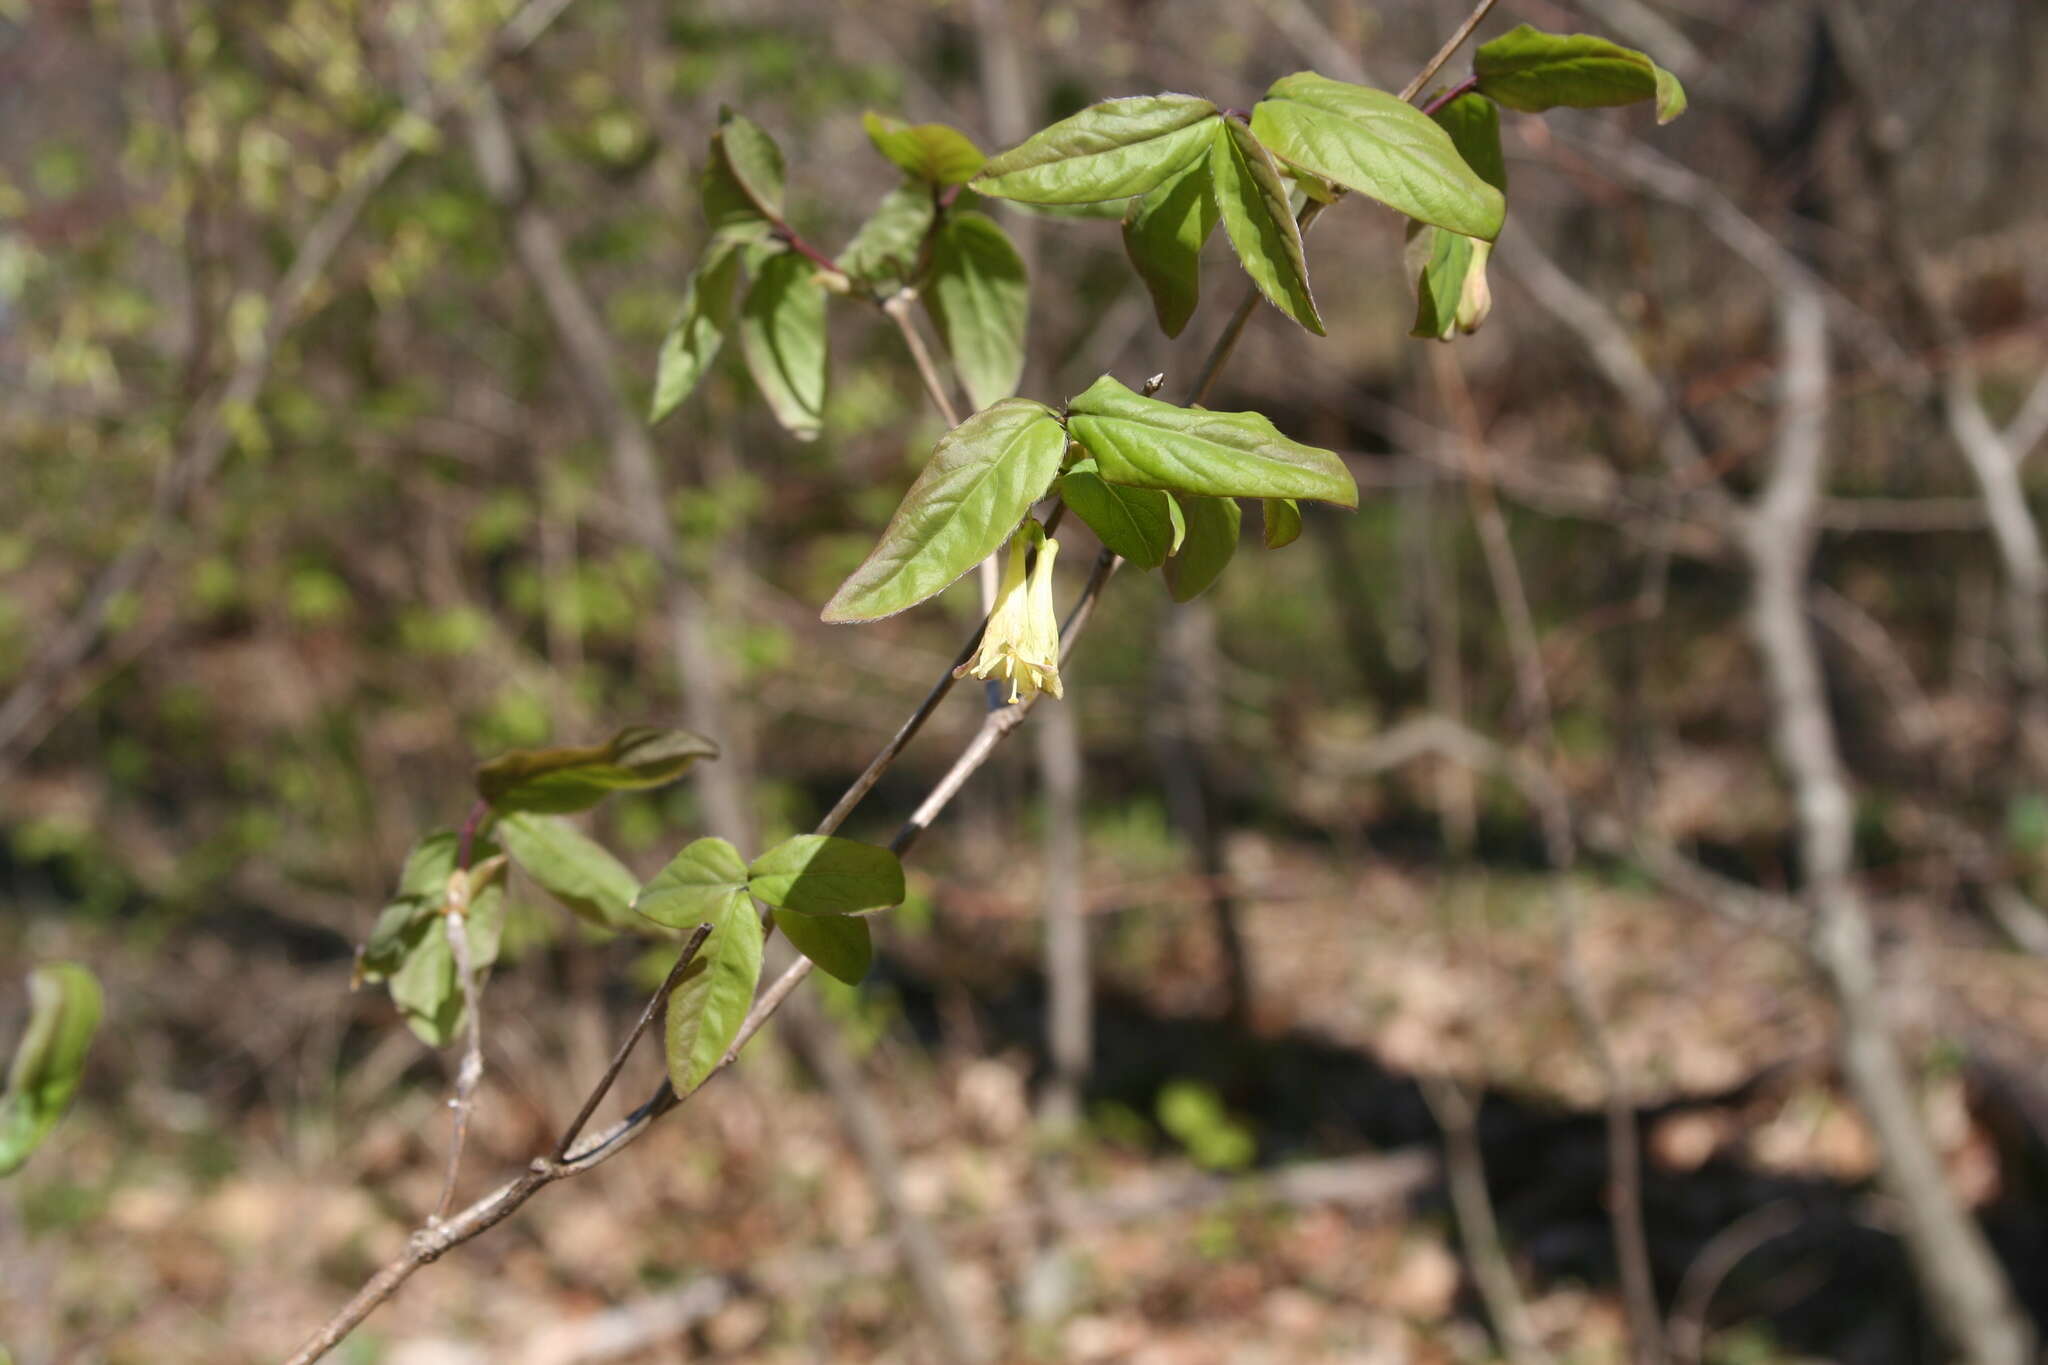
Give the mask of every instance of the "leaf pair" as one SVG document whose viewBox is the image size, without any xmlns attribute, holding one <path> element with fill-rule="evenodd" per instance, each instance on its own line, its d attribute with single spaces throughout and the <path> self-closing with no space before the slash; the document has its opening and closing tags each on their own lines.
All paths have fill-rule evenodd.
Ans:
<svg viewBox="0 0 2048 1365">
<path fill-rule="evenodd" d="M 679 930 L 710 923 L 711 932 L 669 999 L 666 1025 L 667 1055 L 671 1083 L 678 1095 L 688 1095 L 721 1064 L 750 1008 L 761 971 L 764 937 L 754 898 L 773 906 L 774 921 L 796 948 L 829 974 L 855 985 L 864 977 L 872 961 L 872 941 L 867 924 L 857 913 L 899 904 L 905 892 L 901 864 L 891 850 L 835 837 L 811 835 L 790 839 L 748 864 L 729 842 L 711 837 L 693 841 L 641 890 L 634 907 L 651 921 Z"/>
<path fill-rule="evenodd" d="M 1334 185 L 1364 193 L 1425 222 L 1488 238 L 1498 230 L 1503 208 L 1499 193 L 1472 174 L 1439 126 L 1386 93 L 1301 72 L 1276 83 L 1245 124 L 1198 97 L 1172 94 L 1105 101 L 1062 121 L 986 164 L 972 184 L 984 194 L 1042 204 L 1070 204 L 1144 196 L 1127 209 L 1124 234 L 1127 249 L 1153 297 L 1161 327 L 1173 336 L 1183 328 L 1199 296 L 1198 253 L 1220 219 L 1244 268 L 1269 301 L 1314 333 L 1325 331 L 1309 287 L 1300 233 L 1281 165 L 1320 198 Z"/>
<path fill-rule="evenodd" d="M 34 969 L 28 978 L 29 1012 L 27 1028 L 16 1047 L 0 1097 L 0 1177 L 18 1169 L 67 1111 L 83 1073 L 87 1052 L 103 1014 L 102 988 L 89 970 L 75 963 L 56 962 Z"/>
<path fill-rule="evenodd" d="M 423 838 L 408 854 L 397 895 L 381 914 L 360 955 L 358 969 L 364 980 L 387 982 L 390 997 L 413 1032 L 431 1047 L 445 1046 L 459 1034 L 466 1009 L 461 984 L 445 922 L 459 855 L 460 837 L 453 831 L 438 831 Z M 474 888 L 466 884 L 461 889 L 472 968 L 478 976 L 495 963 L 501 945 L 504 919 L 503 878 L 488 871 Z M 473 867 L 503 867 L 496 845 L 481 836 L 472 840 Z"/>
<path fill-rule="evenodd" d="M 1331 452 L 1288 440 L 1263 415 L 1190 409 L 1139 395 L 1107 375 L 1069 403 L 1065 419 L 1034 400 L 1007 399 L 972 417 L 943 437 L 872 551 L 828 602 L 822 618 L 836 623 L 880 619 L 932 597 L 999 548 L 1060 473 L 1070 440 L 1082 454 L 1060 485 L 1069 505 L 1112 549 L 1141 567 L 1156 567 L 1182 550 L 1183 537 L 1196 537 L 1191 510 L 1202 500 L 1307 498 L 1355 508 L 1357 487 L 1340 459 Z M 1202 546 L 1220 543 L 1225 512 L 1204 508 Z"/>
<path fill-rule="evenodd" d="M 747 367 L 778 422 L 801 441 L 819 435 L 827 382 L 826 291 L 816 266 L 775 237 L 784 226 L 784 164 L 773 138 L 749 120 L 726 109 L 713 139 L 700 190 L 712 240 L 686 284 L 683 305 L 661 344 L 649 421 L 660 422 L 693 392 L 735 329 Z M 751 282 L 737 308 L 734 302 L 743 267 Z"/>
</svg>

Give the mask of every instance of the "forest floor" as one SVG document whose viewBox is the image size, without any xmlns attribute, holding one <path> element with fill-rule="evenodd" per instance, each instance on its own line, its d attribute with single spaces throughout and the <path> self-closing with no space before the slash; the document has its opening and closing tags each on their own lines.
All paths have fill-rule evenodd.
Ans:
<svg viewBox="0 0 2048 1365">
<path fill-rule="evenodd" d="M 903 1149 L 905 1196 L 943 1237 L 955 1299 L 999 1360 L 1186 1364 L 1487 1360 L 1496 1356 L 1444 1191 L 1440 1134 L 1417 1077 L 1448 1076 L 1474 1099 L 1494 1201 L 1536 1332 L 1560 1360 L 1622 1361 L 1626 1343 L 1603 1199 L 1602 1085 L 1559 984 L 1559 928 L 1548 879 L 1533 873 L 1427 871 L 1239 834 L 1228 851 L 1254 987 L 1249 1030 L 1228 1027 L 1204 885 L 1166 859 L 1091 866 L 1093 940 L 1101 975 L 1096 1065 L 1079 1134 L 1051 1144 L 1033 1119 L 1043 1066 L 1033 878 L 975 866 L 998 848 L 918 871 L 913 909 L 883 934 L 884 959 L 866 988 L 827 996 Z M 381 995 L 348 993 L 348 961 L 320 937 L 242 919 L 172 931 L 147 947 L 109 925 L 31 921 L 36 955 L 80 957 L 104 975 L 112 1004 L 85 1098 L 53 1142 L 0 1191 L 0 1334 L 20 1364 L 278 1360 L 402 1243 L 438 1194 L 447 1142 L 447 1067 L 398 1027 Z M 886 1217 L 824 1094 L 770 1035 L 737 1068 L 616 1161 L 544 1194 L 512 1221 L 425 1270 L 335 1357 L 394 1365 L 600 1361 L 928 1361 L 940 1358 L 896 1261 Z M 1830 1020 L 1791 946 L 1625 884 L 1580 877 L 1583 959 L 1644 1124 L 1646 1216 L 1661 1298 L 1687 1354 L 1723 1361 L 1935 1359 L 1873 1179 L 1874 1146 L 1830 1077 Z M 2043 1293 L 2042 1137 L 2026 1120 L 2048 1049 L 2048 970 L 1979 944 L 1944 941 L 1904 903 L 1882 906 L 1901 1017 L 1952 1181 L 1985 1219 L 2037 1302 Z M 498 974 L 487 997 L 489 1071 L 460 1188 L 471 1199 L 548 1145 L 635 1010 L 630 944 L 539 950 Z M 635 1098 L 658 1080 L 657 1048 L 645 1046 L 618 1089 Z"/>
</svg>

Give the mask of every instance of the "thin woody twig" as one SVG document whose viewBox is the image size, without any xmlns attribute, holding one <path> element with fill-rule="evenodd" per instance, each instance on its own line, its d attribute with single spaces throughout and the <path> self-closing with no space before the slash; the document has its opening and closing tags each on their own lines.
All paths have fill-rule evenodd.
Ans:
<svg viewBox="0 0 2048 1365">
<path fill-rule="evenodd" d="M 557 1161 L 564 1160 L 593 1113 L 609 1091 L 639 1040 L 647 1031 L 712 931 L 712 926 L 707 923 L 697 925 L 688 938 L 661 986 L 649 1000 L 635 1024 L 616 1050 L 606 1070 L 589 1094 L 575 1117 L 565 1129 L 555 1149 L 554 1156 Z"/>
</svg>

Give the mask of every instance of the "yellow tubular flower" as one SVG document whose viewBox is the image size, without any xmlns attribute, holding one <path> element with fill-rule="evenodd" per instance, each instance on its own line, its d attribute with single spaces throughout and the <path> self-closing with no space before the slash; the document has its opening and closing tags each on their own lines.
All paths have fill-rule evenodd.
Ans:
<svg viewBox="0 0 2048 1365">
<path fill-rule="evenodd" d="M 1046 538 L 1036 520 L 1029 520 L 1011 539 L 1001 586 L 972 670 L 978 678 L 1000 677 L 1011 683 L 1010 702 L 1014 704 L 1047 691 L 1056 698 L 1064 696 L 1058 672 L 1059 651 L 1058 624 L 1052 593 L 1052 572 L 1058 549 L 1057 541 Z M 1036 543 L 1037 559 L 1026 574 L 1026 553 Z"/>
</svg>

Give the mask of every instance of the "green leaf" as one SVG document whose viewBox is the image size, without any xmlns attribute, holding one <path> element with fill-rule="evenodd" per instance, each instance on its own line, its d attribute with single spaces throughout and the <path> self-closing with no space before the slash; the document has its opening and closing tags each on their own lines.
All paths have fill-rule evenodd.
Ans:
<svg viewBox="0 0 2048 1365">
<path fill-rule="evenodd" d="M 864 917 L 842 915 L 809 915 L 784 909 L 773 911 L 774 922 L 797 950 L 828 974 L 849 985 L 859 985 L 872 966 L 873 946 L 870 928 Z"/>
<path fill-rule="evenodd" d="M 1179 552 L 1164 564 L 1164 574 L 1171 597 L 1178 602 L 1187 602 L 1201 595 L 1218 579 L 1232 557 L 1239 539 L 1242 511 L 1233 499 L 1175 494 L 1185 519 L 1186 535 Z"/>
<path fill-rule="evenodd" d="M 1213 412 L 1141 397 L 1107 374 L 1069 404 L 1068 428 L 1073 438 L 1095 457 L 1100 477 L 1112 483 L 1221 497 L 1293 497 L 1329 502 L 1349 508 L 1357 507 L 1357 486 L 1340 458 L 1330 451 L 1298 443 L 1282 436 L 1262 414 Z"/>
<path fill-rule="evenodd" d="M 716 152 L 739 189 L 762 216 L 777 222 L 783 219 L 784 189 L 784 165 L 782 155 L 774 140 L 756 124 L 729 109 L 721 109 L 719 128 L 713 139 Z"/>
<path fill-rule="evenodd" d="M 1097 536 L 1106 547 L 1138 568 L 1156 568 L 1176 549 L 1181 531 L 1176 522 L 1177 510 L 1167 494 L 1159 490 L 1112 485 L 1100 477 L 1096 461 L 1091 458 L 1076 462 L 1062 475 L 1060 488 L 1063 501 Z"/>
<path fill-rule="evenodd" d="M 985 214 L 956 212 L 948 216 L 936 236 L 931 270 L 923 292 L 925 303 L 976 410 L 1014 394 L 1024 366 L 1029 296 L 1024 260 L 1001 227 Z"/>
<path fill-rule="evenodd" d="M 1229 240 L 1246 272 L 1269 301 L 1312 333 L 1326 334 L 1309 289 L 1304 250 L 1288 188 L 1267 151 L 1245 126 L 1227 117 L 1215 127 L 1210 162 L 1211 184 Z"/>
<path fill-rule="evenodd" d="M 759 916 L 743 890 L 725 899 L 712 913 L 689 920 L 690 925 L 709 922 L 713 929 L 668 999 L 665 1026 L 665 1052 L 670 1082 L 679 1097 L 686 1097 L 718 1068 L 750 1010 L 761 970 L 764 938 Z"/>
<path fill-rule="evenodd" d="M 810 441 L 819 434 L 827 380 L 826 292 L 816 279 L 817 267 L 796 252 L 782 252 L 763 262 L 741 307 L 738 324 L 739 337 L 748 368 L 779 424 L 799 440 Z"/>
<path fill-rule="evenodd" d="M 1150 293 L 1161 330 L 1169 337 L 1178 337 L 1199 302 L 1199 258 L 1203 245 L 1214 228 L 1219 213 L 1210 182 L 1210 158 L 1197 159 L 1129 205 L 1123 220 L 1123 239 L 1128 256 Z"/>
<path fill-rule="evenodd" d="M 834 836 L 804 835 L 791 838 L 755 859 L 749 870 L 749 891 L 772 906 L 805 914 L 847 914 L 893 906 L 902 902 L 905 892 L 903 872 L 898 856 L 888 848 Z"/>
<path fill-rule="evenodd" d="M 1643 53 L 1592 35 L 1547 33 L 1525 23 L 1479 47 L 1473 65 L 1479 92 L 1509 108 L 1534 113 L 1557 107 L 1610 107 L 1654 99 L 1660 123 L 1667 123 L 1685 111 L 1686 98 L 1679 80 Z"/>
<path fill-rule="evenodd" d="M 680 313 L 661 343 L 654 394 L 650 409 L 649 423 L 658 423 L 690 395 L 717 356 L 733 318 L 732 297 L 740 266 L 739 244 L 728 238 L 715 238 L 689 279 Z"/>
<path fill-rule="evenodd" d="M 987 158 L 966 135 L 945 124 L 911 124 L 870 111 L 863 116 L 863 127 L 879 152 L 914 178 L 933 184 L 947 186 L 964 183 L 980 170 Z"/>
<path fill-rule="evenodd" d="M 1406 249 L 1407 268 L 1416 281 L 1417 310 L 1410 336 L 1449 342 L 1457 331 L 1474 332 L 1490 311 L 1491 301 L 1485 272 L 1493 244 L 1428 227 L 1417 227 Z"/>
<path fill-rule="evenodd" d="M 935 204 L 928 188 L 907 182 L 889 192 L 836 259 L 838 268 L 852 278 L 871 285 L 900 282 L 909 279 L 915 269 L 923 242 L 936 214 Z"/>
<path fill-rule="evenodd" d="M 572 812 L 593 807 L 614 791 L 649 788 L 673 782 L 699 759 L 718 757 L 718 745 L 687 730 L 636 726 L 622 729 L 604 745 L 511 751 L 477 769 L 478 793 L 498 811 Z"/>
<path fill-rule="evenodd" d="M 1430 116 L 1446 131 L 1463 160 L 1486 183 L 1505 193 L 1508 187 L 1506 167 L 1502 148 L 1498 106 L 1483 96 L 1469 92 L 1449 102 Z"/>
<path fill-rule="evenodd" d="M 1058 472 L 1067 435 L 1049 407 L 1027 399 L 1005 399 L 973 415 L 940 439 L 927 465 L 910 487 L 874 549 L 827 603 L 821 619 L 837 623 L 881 619 L 932 597 L 1000 547 Z"/>
<path fill-rule="evenodd" d="M 1267 549 L 1282 548 L 1298 539 L 1303 527 L 1302 516 L 1298 503 L 1292 499 L 1265 499 L 1263 503 L 1263 541 Z"/>
<path fill-rule="evenodd" d="M 443 915 L 434 911 L 423 918 L 402 962 L 389 979 L 389 995 L 416 1036 L 431 1047 L 444 1047 L 458 1035 L 465 1012 L 451 945 L 447 941 Z"/>
<path fill-rule="evenodd" d="M 1037 133 L 1023 143 L 989 161 L 971 183 L 984 195 L 1041 204 L 1073 204 L 1124 198 L 1145 193 L 1208 151 L 1208 122 L 1217 116 L 1216 107 L 1207 100 L 1178 93 L 1105 100 Z"/>
<path fill-rule="evenodd" d="M 748 906 L 748 866 L 733 845 L 722 839 L 706 837 L 691 842 L 640 891 L 631 907 L 641 915 L 668 928 L 688 930 L 701 923 L 716 923 L 734 905 Z"/>
<path fill-rule="evenodd" d="M 606 849 L 558 817 L 521 813 L 509 814 L 499 821 L 495 833 L 514 863 L 577 916 L 598 927 L 615 930 L 632 928 L 631 909 L 640 885 L 633 873 Z"/>
<path fill-rule="evenodd" d="M 1278 158 L 1381 202 L 1417 220 L 1489 240 L 1498 233 L 1506 207 L 1502 195 L 1467 166 L 1444 129 L 1412 107 L 1386 93 L 1304 72 L 1278 80 L 1252 112 L 1252 132 Z"/>
<path fill-rule="evenodd" d="M 382 911 L 362 951 L 359 966 L 365 980 L 381 980 L 395 973 L 429 927 L 438 925 L 440 911 L 447 901 L 448 883 L 458 860 L 460 840 L 456 831 L 442 830 L 423 836 L 408 853 L 394 900 Z M 480 835 L 472 840 L 472 864 L 486 862 L 500 851 L 493 839 Z M 488 905 L 493 895 L 502 897 L 502 885 L 494 881 L 479 899 Z"/>
<path fill-rule="evenodd" d="M 34 969 L 28 977 L 29 1015 L 27 1027 L 13 1055 L 4 1092 L 0 1092 L 0 1177 L 19 1168 L 68 1110 L 83 1074 L 87 1054 L 104 1012 L 101 986 L 89 970 L 73 962 L 54 962 Z"/>
</svg>

